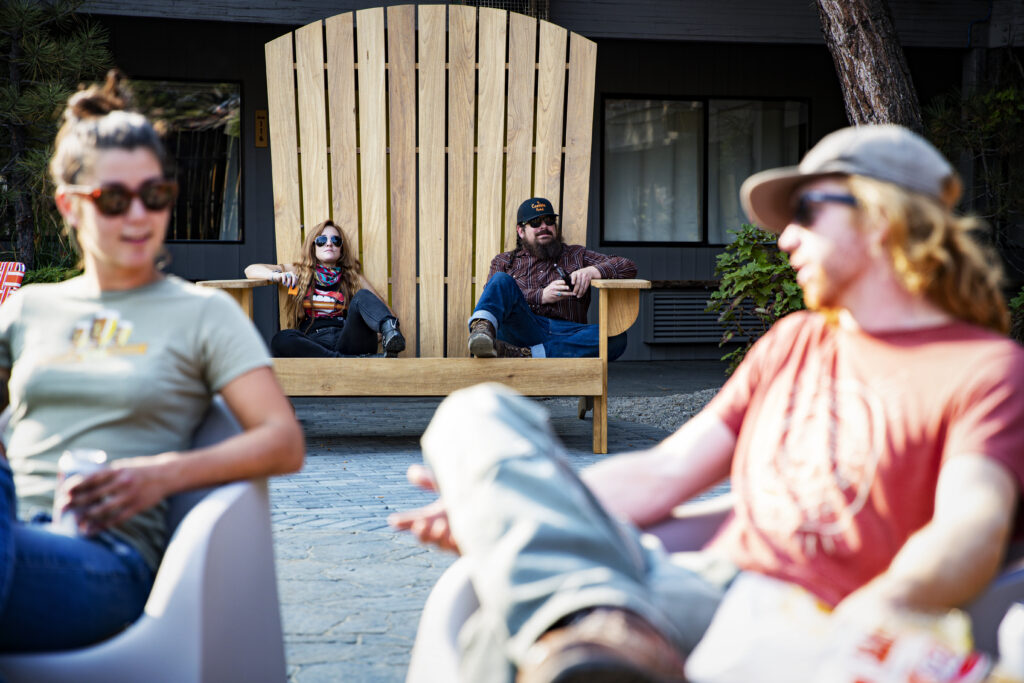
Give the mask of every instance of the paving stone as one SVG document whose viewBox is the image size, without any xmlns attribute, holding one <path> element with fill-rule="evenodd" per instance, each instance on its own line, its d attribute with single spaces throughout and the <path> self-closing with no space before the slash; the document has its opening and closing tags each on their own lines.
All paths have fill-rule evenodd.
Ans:
<svg viewBox="0 0 1024 683">
<path fill-rule="evenodd" d="M 422 462 L 419 440 L 440 399 L 387 399 L 299 398 L 292 399 L 306 435 L 308 454 L 303 472 L 271 480 L 270 491 L 279 587 L 290 683 L 396 683 L 403 682 L 422 606 L 433 584 L 455 556 L 421 545 L 410 535 L 393 532 L 385 522 L 390 513 L 423 505 L 435 497 L 406 483 L 405 472 L 410 464 Z M 544 403 L 552 412 L 552 427 L 564 442 L 572 466 L 581 468 L 604 457 L 591 454 L 591 420 L 577 420 L 574 399 Z M 612 420 L 609 424 L 609 445 L 612 452 L 651 446 L 667 434 L 657 428 Z"/>
</svg>

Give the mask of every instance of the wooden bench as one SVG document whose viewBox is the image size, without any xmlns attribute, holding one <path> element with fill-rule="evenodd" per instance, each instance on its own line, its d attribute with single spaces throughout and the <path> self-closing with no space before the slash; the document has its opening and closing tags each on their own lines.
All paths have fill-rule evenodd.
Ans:
<svg viewBox="0 0 1024 683">
<path fill-rule="evenodd" d="M 441 396 L 482 381 L 500 381 L 527 395 L 594 397 L 594 452 L 607 453 L 607 339 L 631 327 L 639 311 L 639 289 L 650 287 L 645 280 L 596 280 L 601 341 L 597 359 L 479 359 L 468 357 L 468 319 L 483 288 L 492 257 L 515 246 L 515 210 L 529 196 L 547 196 L 560 212 L 566 243 L 586 244 L 594 109 L 596 44 L 550 23 L 503 10 L 455 5 L 405 5 L 346 12 L 305 26 L 267 43 L 266 51 L 277 263 L 298 262 L 303 227 L 331 218 L 357 244 L 367 278 L 396 311 L 409 346 L 398 359 L 275 359 L 275 370 L 288 396 Z M 223 279 L 200 284 L 228 289 L 251 316 L 253 288 L 269 282 Z M 281 325 L 288 325 L 281 306 Z"/>
</svg>

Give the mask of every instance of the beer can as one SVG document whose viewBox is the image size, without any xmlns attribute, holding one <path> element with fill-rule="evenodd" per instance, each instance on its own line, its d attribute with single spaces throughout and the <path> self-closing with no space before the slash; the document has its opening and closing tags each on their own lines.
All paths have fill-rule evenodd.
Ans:
<svg viewBox="0 0 1024 683">
<path fill-rule="evenodd" d="M 76 510 L 72 509 L 61 510 L 59 506 L 61 498 L 60 493 L 66 480 L 73 476 L 80 475 L 85 476 L 101 470 L 107 468 L 107 453 L 99 449 L 77 448 L 64 451 L 58 461 L 57 489 L 55 492 L 52 515 L 52 530 L 56 533 L 73 536 L 78 534 Z"/>
<path fill-rule="evenodd" d="M 1010 683 L 1017 683 L 1024 682 L 1024 603 L 1016 602 L 1009 609 L 998 627 L 997 635 L 999 658 L 992 681 Z"/>
</svg>

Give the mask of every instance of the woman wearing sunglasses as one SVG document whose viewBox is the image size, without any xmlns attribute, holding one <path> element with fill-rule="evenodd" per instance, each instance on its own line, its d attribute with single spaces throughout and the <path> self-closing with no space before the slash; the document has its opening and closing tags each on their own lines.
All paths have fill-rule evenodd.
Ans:
<svg viewBox="0 0 1024 683">
<path fill-rule="evenodd" d="M 105 639 L 133 622 L 142 611 L 166 543 L 165 498 L 180 491 L 236 480 L 290 472 L 302 467 L 303 435 L 270 367 L 270 358 L 260 337 L 237 305 L 226 296 L 161 273 L 157 266 L 177 189 L 168 174 L 163 146 L 153 126 L 143 115 L 125 110 L 125 94 L 114 71 L 103 85 L 81 91 L 70 97 L 50 167 L 67 233 L 80 255 L 84 274 L 62 283 L 25 285 L 0 308 L 0 371 L 9 390 L 0 404 L 12 406 L 4 456 L 0 454 L 0 652 L 20 652 L 76 648 Z M 216 392 L 221 394 L 243 428 L 242 433 L 210 447 L 189 451 L 192 436 Z M 72 475 L 58 484 L 57 464 L 65 450 L 96 449 L 106 452 L 106 467 L 92 474 Z M 52 509 L 71 521 L 70 527 L 47 523 Z"/>
<path fill-rule="evenodd" d="M 271 339 L 272 354 L 278 357 L 343 357 L 375 354 L 378 346 L 378 333 L 386 357 L 393 357 L 405 349 L 405 340 L 400 331 L 398 320 L 362 274 L 360 263 L 346 246 L 346 241 L 340 228 L 328 219 L 307 232 L 302 251 L 302 260 L 296 264 L 253 264 L 244 269 L 247 278 L 271 280 L 289 288 L 285 311 L 294 328 L 282 330 Z"/>
</svg>

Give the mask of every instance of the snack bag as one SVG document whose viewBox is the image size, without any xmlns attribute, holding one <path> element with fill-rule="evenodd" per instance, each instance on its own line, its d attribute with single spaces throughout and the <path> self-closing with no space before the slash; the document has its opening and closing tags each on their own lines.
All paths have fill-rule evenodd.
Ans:
<svg viewBox="0 0 1024 683">
<path fill-rule="evenodd" d="M 981 683 L 991 668 L 992 662 L 986 654 L 971 651 L 970 619 L 957 609 L 944 614 L 932 615 L 906 614 L 888 617 L 885 622 L 866 628 L 852 627 L 843 632 L 836 624 L 831 642 L 824 651 L 817 679 L 823 683 Z"/>
<path fill-rule="evenodd" d="M 800 587 L 762 575 L 747 573 L 741 575 L 727 592 L 707 632 L 686 662 L 686 678 L 693 683 L 981 683 L 991 668 L 991 660 L 984 654 L 972 652 L 969 617 L 957 610 L 938 615 L 906 614 L 881 616 L 870 622 L 834 619 L 828 606 Z"/>
</svg>

